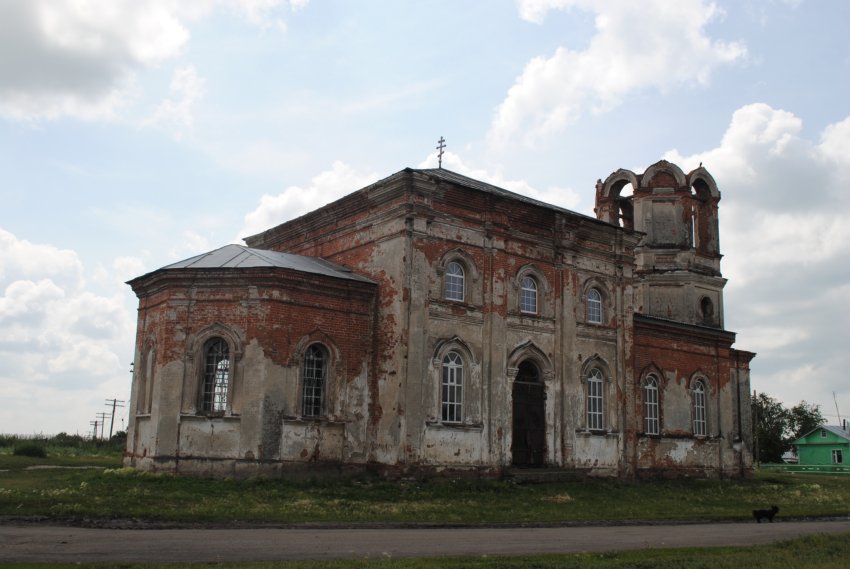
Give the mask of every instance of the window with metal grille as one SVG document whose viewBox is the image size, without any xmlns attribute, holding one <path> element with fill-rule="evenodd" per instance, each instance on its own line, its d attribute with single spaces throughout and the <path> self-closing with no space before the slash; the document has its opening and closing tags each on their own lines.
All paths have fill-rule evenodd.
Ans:
<svg viewBox="0 0 850 569">
<path fill-rule="evenodd" d="M 521 280 L 520 299 L 520 310 L 522 313 L 535 314 L 537 313 L 537 300 L 538 290 L 537 283 L 532 277 L 526 276 Z"/>
<path fill-rule="evenodd" d="M 706 399 L 705 386 L 702 381 L 697 381 L 694 386 L 693 393 L 693 431 L 695 436 L 704 436 L 707 434 L 706 413 Z"/>
<path fill-rule="evenodd" d="M 449 263 L 446 269 L 444 281 L 444 296 L 446 300 L 459 301 L 464 301 L 464 289 L 465 277 L 464 270 L 461 264 L 453 261 Z"/>
<path fill-rule="evenodd" d="M 644 386 L 644 402 L 645 434 L 655 435 L 659 434 L 660 430 L 659 409 L 659 395 L 658 382 L 655 376 L 649 375 Z"/>
<path fill-rule="evenodd" d="M 308 417 L 320 416 L 322 412 L 322 405 L 323 393 L 326 381 L 327 359 L 327 352 L 318 343 L 309 347 L 304 355 L 303 372 L 302 415 Z"/>
<path fill-rule="evenodd" d="M 206 342 L 204 349 L 204 372 L 202 392 L 202 410 L 206 412 L 224 412 L 227 408 L 228 391 L 230 379 L 230 373 L 229 346 L 223 338 L 212 338 Z"/>
<path fill-rule="evenodd" d="M 457 352 L 451 351 L 443 358 L 442 365 L 442 384 L 441 388 L 442 392 L 441 403 L 441 421 L 449 423 L 457 423 L 462 422 L 463 418 L 462 412 L 463 404 L 463 359 Z"/>
<path fill-rule="evenodd" d="M 590 323 L 601 324 L 603 320 L 602 315 L 602 297 L 599 291 L 592 287 L 587 294 L 587 321 Z"/>
<path fill-rule="evenodd" d="M 603 373 L 597 368 L 592 368 L 587 378 L 587 428 L 590 430 L 600 430 L 604 429 L 603 414 Z"/>
</svg>

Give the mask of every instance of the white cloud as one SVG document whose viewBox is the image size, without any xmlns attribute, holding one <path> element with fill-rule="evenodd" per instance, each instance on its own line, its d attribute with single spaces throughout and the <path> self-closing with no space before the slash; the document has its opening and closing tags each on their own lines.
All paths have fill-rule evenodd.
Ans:
<svg viewBox="0 0 850 569">
<path fill-rule="evenodd" d="M 33 0 L 26 2 L 0 2 L 0 51 L 7 55 L 0 59 L 0 114 L 19 119 L 54 118 L 65 115 L 87 118 L 101 118 L 113 115 L 129 96 L 135 70 L 153 66 L 178 54 L 189 38 L 189 32 L 170 7 L 162 2 L 139 0 L 129 2 L 85 0 L 72 1 Z"/>
<path fill-rule="evenodd" d="M 79 286 L 82 281 L 82 264 L 76 252 L 66 249 L 60 249 L 51 245 L 39 244 L 34 244 L 26 240 L 19 239 L 14 235 L 0 228 L 0 283 L 12 276 L 23 279 L 30 279 L 45 276 L 57 279 L 72 286 Z"/>
<path fill-rule="evenodd" d="M 192 129 L 194 121 L 193 108 L 196 102 L 203 97 L 205 90 L 205 81 L 192 65 L 175 70 L 169 88 L 170 96 L 155 109 L 151 117 L 143 122 L 143 126 L 152 126 L 166 130 L 171 131 L 178 141 L 187 131 Z"/>
<path fill-rule="evenodd" d="M 846 347 L 846 322 L 850 322 L 850 306 L 846 301 L 850 288 L 850 226 L 844 217 L 850 201 L 846 190 L 850 160 L 850 117 L 824 128 L 819 143 L 803 138 L 803 121 L 794 114 L 759 103 L 737 109 L 719 147 L 687 157 L 674 150 L 664 156 L 687 171 L 702 162 L 718 182 L 723 197 L 720 203 L 721 244 L 724 276 L 730 280 L 725 292 L 727 328 L 739 328 L 738 347 L 760 352 L 754 363 L 754 387 L 793 404 L 804 398 L 825 405 L 832 400 L 831 391 L 847 393 L 845 377 L 850 360 Z"/>
<path fill-rule="evenodd" d="M 649 88 L 664 91 L 684 85 L 707 83 L 713 71 L 720 65 L 740 60 L 747 53 L 743 44 L 713 40 L 705 34 L 705 26 L 721 14 L 716 5 L 698 0 L 649 0 L 642 2 L 627 0 L 519 0 L 520 16 L 531 22 L 542 24 L 548 11 L 556 9 L 578 9 L 595 13 L 596 33 L 585 50 L 577 52 L 560 46 L 551 57 L 536 57 L 529 62 L 496 111 L 489 133 L 490 141 L 500 146 L 517 134 L 521 134 L 525 143 L 530 144 L 560 130 L 587 112 L 604 112 L 616 106 L 630 93 Z"/>
<path fill-rule="evenodd" d="M 201 0 L 193 2 L 174 0 L 30 0 L 0 2 L 0 99 L 0 116 L 21 120 L 53 119 L 66 116 L 88 119 L 112 118 L 132 99 L 138 73 L 179 57 L 190 38 L 189 24 L 220 9 L 235 12 L 255 26 L 285 28 L 283 14 L 298 10 L 306 4 L 306 0 Z M 181 96 L 156 111 L 173 119 L 186 120 L 180 103 L 199 90 L 199 82 L 185 75 L 185 68 L 178 71 L 176 88 Z"/>
<path fill-rule="evenodd" d="M 309 187 L 291 186 L 276 196 L 264 195 L 256 209 L 246 215 L 244 224 L 238 235 L 239 239 L 264 231 L 274 226 L 314 210 L 378 180 L 378 175 L 374 173 L 363 174 L 356 171 L 350 166 L 340 161 L 335 161 L 330 169 L 322 172 L 313 178 Z"/>
<path fill-rule="evenodd" d="M 169 258 L 176 260 L 180 260 L 186 258 L 208 251 L 210 248 L 209 242 L 207 238 L 195 232 L 188 230 L 183 230 L 182 240 L 168 251 Z"/>
<path fill-rule="evenodd" d="M 224 4 L 230 7 L 242 15 L 247 21 L 264 29 L 274 26 L 282 30 L 286 29 L 285 12 L 295 12 L 303 8 L 308 4 L 309 0 L 224 0 Z"/>
<path fill-rule="evenodd" d="M 129 381 L 124 373 L 132 354 L 135 317 L 133 307 L 128 305 L 126 286 L 117 281 L 105 283 L 107 295 L 100 295 L 84 290 L 84 268 L 76 253 L 46 244 L 32 244 L 0 229 L 0 358 L 4 363 L 0 373 L 0 386 L 4 394 L 4 413 L 0 414 L 0 432 L 19 432 L 15 417 L 21 418 L 21 409 L 26 415 L 28 424 L 40 424 L 46 432 L 81 429 L 79 409 L 66 408 L 70 401 L 78 399 L 99 399 L 110 396 L 127 397 Z M 121 393 L 96 391 L 100 385 L 111 384 L 117 378 Z M 113 266 L 129 269 L 136 265 L 124 258 L 114 260 Z M 41 394 L 38 403 L 31 400 L 33 391 Z M 95 407 L 84 411 L 92 415 L 101 409 Z"/>
<path fill-rule="evenodd" d="M 477 180 L 483 181 L 504 189 L 547 203 L 575 211 L 581 202 L 581 195 L 571 188 L 564 188 L 551 186 L 542 191 L 534 187 L 528 181 L 507 179 L 499 168 L 494 172 L 467 165 L 458 155 L 451 152 L 444 152 L 442 165 L 447 169 Z M 418 167 L 423 168 L 436 168 L 439 164 L 436 150 L 428 156 Z M 582 212 L 591 216 L 593 212 Z"/>
</svg>

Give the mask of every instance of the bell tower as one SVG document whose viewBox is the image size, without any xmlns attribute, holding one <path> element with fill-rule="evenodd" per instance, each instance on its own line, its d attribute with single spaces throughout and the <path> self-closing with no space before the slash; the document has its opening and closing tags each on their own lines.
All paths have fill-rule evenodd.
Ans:
<svg viewBox="0 0 850 569">
<path fill-rule="evenodd" d="M 701 166 L 686 175 L 678 166 L 663 160 L 652 165 L 641 175 L 620 168 L 604 181 L 596 182 L 596 218 L 645 234 L 635 252 L 636 261 L 635 306 L 638 313 L 668 320 L 717 328 L 724 328 L 722 291 L 727 280 L 721 276 L 718 223 L 718 205 L 720 195 L 713 177 Z"/>
</svg>

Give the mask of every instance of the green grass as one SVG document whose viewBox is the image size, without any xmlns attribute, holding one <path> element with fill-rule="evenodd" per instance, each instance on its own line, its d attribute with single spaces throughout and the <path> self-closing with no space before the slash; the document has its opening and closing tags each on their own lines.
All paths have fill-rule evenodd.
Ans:
<svg viewBox="0 0 850 569">
<path fill-rule="evenodd" d="M 111 468 L 88 470 L 11 470 L 0 473 L 0 515 L 45 516 L 60 518 L 132 518 L 217 523 L 237 522 L 287 524 L 310 523 L 393 523 L 470 524 L 550 523 L 579 521 L 658 520 L 681 519 L 718 520 L 750 519 L 752 509 L 780 505 L 780 516 L 837 516 L 850 514 L 850 484 L 845 477 L 814 475 L 772 475 L 737 481 L 640 481 L 594 480 L 521 486 L 499 481 L 461 481 L 391 482 L 370 480 L 342 482 L 299 483 L 268 479 L 242 480 L 203 479 L 137 472 L 129 469 Z"/>
<path fill-rule="evenodd" d="M 811 536 L 770 545 L 750 547 L 720 548 L 655 549 L 617 553 L 490 557 L 467 557 L 410 559 L 351 560 L 214 564 L 219 569 L 431 569 L 662 569 L 737 569 L 744 566 L 750 569 L 843 569 L 847 567 L 847 556 L 850 549 L 850 533 L 845 535 Z M 146 564 L 104 563 L 87 565 L 101 569 L 175 569 L 186 564 Z M 39 564 L 6 564 L 5 568 L 26 569 L 46 567 Z M 69 569 L 80 565 L 69 563 L 49 566 Z"/>
<path fill-rule="evenodd" d="M 555 483 L 518 485 L 501 481 L 457 481 L 443 480 L 391 482 L 371 479 L 337 482 L 296 483 L 275 479 L 234 480 L 193 478 L 120 469 L 121 443 L 98 445 L 73 434 L 49 438 L 0 436 L 0 515 L 69 518 L 136 518 L 148 520 L 217 523 L 235 522 L 269 524 L 336 523 L 500 524 L 640 520 L 723 520 L 750 519 L 752 509 L 778 504 L 781 517 L 822 516 L 845 516 L 850 514 L 850 480 L 840 476 L 767 472 L 748 480 L 720 481 L 715 480 L 629 481 L 601 479 Z M 41 444 L 47 451 L 47 458 L 13 455 L 14 447 L 31 443 Z M 32 469 L 39 466 L 96 467 L 91 469 Z"/>
<path fill-rule="evenodd" d="M 120 435 L 109 442 L 98 442 L 75 435 L 60 434 L 49 438 L 39 435 L 26 436 L 10 435 L 0 435 L 0 470 L 12 470 L 16 471 L 39 466 L 58 466 L 71 467 L 91 466 L 120 468 L 123 449 L 123 439 Z M 20 453 L 21 448 L 43 448 L 45 456 L 39 456 L 35 453 Z"/>
</svg>

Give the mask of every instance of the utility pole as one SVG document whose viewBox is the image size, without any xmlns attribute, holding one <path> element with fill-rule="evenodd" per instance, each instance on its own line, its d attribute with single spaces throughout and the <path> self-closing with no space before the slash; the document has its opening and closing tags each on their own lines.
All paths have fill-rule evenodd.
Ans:
<svg viewBox="0 0 850 569">
<path fill-rule="evenodd" d="M 105 420 L 108 415 L 107 413 L 97 413 L 96 415 L 99 420 L 100 420 L 101 430 L 101 434 L 100 438 L 103 440 L 104 438 Z"/>
<path fill-rule="evenodd" d="M 93 425 L 93 432 L 92 439 L 93 441 L 97 441 L 98 426 L 98 421 L 96 420 L 94 421 L 90 421 L 90 425 Z"/>
<path fill-rule="evenodd" d="M 113 432 L 115 413 L 117 407 L 124 407 L 125 401 L 114 399 L 106 399 L 106 406 L 112 408 L 110 426 L 109 437 L 109 441 L 112 438 Z"/>
<path fill-rule="evenodd" d="M 754 456 L 754 460 L 757 466 L 761 465 L 760 464 L 759 459 L 758 414 L 758 405 L 752 405 L 752 409 L 754 410 L 753 417 L 753 424 Z M 757 393 L 754 389 L 753 394 L 753 402 L 757 402 Z"/>
</svg>

